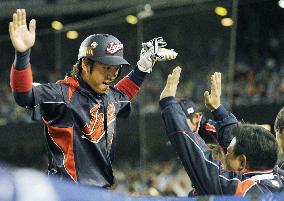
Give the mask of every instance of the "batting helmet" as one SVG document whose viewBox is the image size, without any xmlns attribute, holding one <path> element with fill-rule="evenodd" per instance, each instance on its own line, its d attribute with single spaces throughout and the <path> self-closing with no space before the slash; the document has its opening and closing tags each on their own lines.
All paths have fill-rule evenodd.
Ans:
<svg viewBox="0 0 284 201">
<path fill-rule="evenodd" d="M 194 113 L 198 112 L 196 105 L 190 100 L 186 99 L 182 99 L 178 101 L 181 107 L 187 118 L 190 118 Z"/>
<path fill-rule="evenodd" d="M 111 35 L 107 34 L 95 34 L 87 37 L 81 44 L 79 49 L 78 60 L 82 58 L 87 58 L 93 61 L 95 61 L 108 65 L 130 65 L 123 57 L 123 44 L 115 37 Z"/>
</svg>

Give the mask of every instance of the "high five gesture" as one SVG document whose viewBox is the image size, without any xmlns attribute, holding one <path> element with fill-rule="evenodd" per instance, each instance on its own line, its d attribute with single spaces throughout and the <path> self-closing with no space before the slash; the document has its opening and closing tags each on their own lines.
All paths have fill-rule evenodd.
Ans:
<svg viewBox="0 0 284 201">
<path fill-rule="evenodd" d="M 218 108 L 221 104 L 221 73 L 219 72 L 215 72 L 211 77 L 211 90 L 209 94 L 209 91 L 205 91 L 204 93 L 204 97 L 205 105 L 210 111 L 212 111 Z"/>
<path fill-rule="evenodd" d="M 9 28 L 10 38 L 13 45 L 17 52 L 24 52 L 31 48 L 34 45 L 35 39 L 36 20 L 32 19 L 29 24 L 29 29 L 28 29 L 26 21 L 26 13 L 25 9 L 17 9 L 16 13 L 13 14 L 13 21 L 9 23 Z"/>
</svg>

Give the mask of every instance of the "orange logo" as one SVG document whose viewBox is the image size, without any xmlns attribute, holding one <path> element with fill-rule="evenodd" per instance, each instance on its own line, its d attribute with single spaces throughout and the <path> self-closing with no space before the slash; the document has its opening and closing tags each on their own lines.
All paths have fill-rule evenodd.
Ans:
<svg viewBox="0 0 284 201">
<path fill-rule="evenodd" d="M 107 123 L 108 125 L 113 121 L 116 119 L 115 108 L 114 104 L 112 103 L 108 105 L 107 112 Z"/>
<path fill-rule="evenodd" d="M 81 137 L 84 138 L 94 143 L 98 143 L 105 133 L 104 126 L 104 115 L 103 113 L 99 113 L 99 110 L 101 106 L 100 104 L 96 104 L 90 111 L 91 119 L 88 124 L 87 122 L 83 128 L 83 133 L 85 134 Z M 107 112 L 107 125 L 109 125 L 114 121 L 116 117 L 115 112 L 115 107 L 113 103 L 112 103 L 108 105 Z"/>
</svg>

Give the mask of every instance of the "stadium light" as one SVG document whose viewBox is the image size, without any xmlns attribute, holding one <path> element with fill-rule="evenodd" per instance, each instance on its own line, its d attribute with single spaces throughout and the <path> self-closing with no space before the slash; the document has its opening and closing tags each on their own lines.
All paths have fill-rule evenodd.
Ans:
<svg viewBox="0 0 284 201">
<path fill-rule="evenodd" d="M 77 39 L 79 35 L 79 33 L 77 31 L 73 30 L 72 31 L 68 31 L 66 34 L 66 37 L 71 40 Z"/>
<path fill-rule="evenodd" d="M 234 21 L 233 22 L 232 18 L 223 18 L 221 21 L 222 26 L 228 27 L 233 25 Z"/>
<path fill-rule="evenodd" d="M 150 4 L 145 4 L 142 10 L 137 13 L 136 16 L 132 15 L 127 15 L 125 19 L 126 19 L 127 23 L 132 24 L 134 25 L 138 23 L 139 20 L 142 20 L 147 18 L 153 16 L 153 12 L 154 13 Z"/>
<path fill-rule="evenodd" d="M 63 24 L 59 21 L 56 20 L 51 23 L 51 27 L 55 30 L 59 30 L 63 29 Z"/>
<path fill-rule="evenodd" d="M 216 9 L 214 10 L 217 15 L 222 16 L 226 16 L 228 13 L 227 9 L 223 7 L 217 6 L 219 7 L 214 8 Z"/>
<path fill-rule="evenodd" d="M 139 12 L 137 14 L 138 19 L 145 19 L 150 17 L 153 16 L 154 13 L 150 4 L 145 4 L 143 10 L 142 10 Z"/>
<path fill-rule="evenodd" d="M 126 19 L 127 23 L 134 25 L 138 23 L 138 18 L 136 16 L 132 15 L 128 15 L 127 17 L 126 15 Z"/>
<path fill-rule="evenodd" d="M 279 0 L 278 3 L 279 7 L 284 8 L 284 0 Z"/>
</svg>

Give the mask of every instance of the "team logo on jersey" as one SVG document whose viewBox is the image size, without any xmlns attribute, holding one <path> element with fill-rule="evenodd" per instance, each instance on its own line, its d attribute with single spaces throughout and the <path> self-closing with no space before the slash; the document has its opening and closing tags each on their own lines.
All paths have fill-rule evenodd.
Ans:
<svg viewBox="0 0 284 201">
<path fill-rule="evenodd" d="M 96 104 L 95 106 L 91 108 L 90 113 L 91 118 L 89 122 L 85 124 L 85 125 L 83 128 L 83 133 L 82 138 L 84 138 L 90 141 L 90 142 L 97 143 L 101 140 L 105 133 L 104 128 L 104 114 L 101 112 L 99 112 L 101 106 L 100 104 Z M 113 103 L 112 103 L 108 105 L 107 112 L 107 125 L 110 125 L 115 119 L 116 118 L 115 113 L 115 107 Z"/>
<path fill-rule="evenodd" d="M 117 43 L 117 44 L 113 42 L 111 42 L 107 45 L 106 52 L 108 54 L 114 54 L 120 50 L 123 49 L 123 44 L 121 43 Z"/>
</svg>

